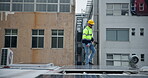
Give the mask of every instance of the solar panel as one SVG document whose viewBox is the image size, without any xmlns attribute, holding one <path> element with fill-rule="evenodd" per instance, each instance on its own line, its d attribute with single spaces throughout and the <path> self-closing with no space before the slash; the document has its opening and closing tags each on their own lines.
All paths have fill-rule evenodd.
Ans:
<svg viewBox="0 0 148 78">
<path fill-rule="evenodd" d="M 111 75 L 104 74 L 100 75 L 41 75 L 35 78 L 148 78 L 148 76 L 144 75 L 146 76 L 142 75 L 118 75 L 120 74 L 116 75 Z"/>
</svg>

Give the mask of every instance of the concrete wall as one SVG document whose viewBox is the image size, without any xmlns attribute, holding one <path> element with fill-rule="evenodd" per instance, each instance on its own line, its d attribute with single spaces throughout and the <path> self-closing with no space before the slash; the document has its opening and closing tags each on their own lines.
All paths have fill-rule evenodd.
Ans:
<svg viewBox="0 0 148 78">
<path fill-rule="evenodd" d="M 132 54 L 137 54 L 139 57 L 140 59 L 140 54 L 145 54 L 145 62 L 139 61 L 138 65 L 141 67 L 141 66 L 148 65 L 148 39 L 148 34 L 147 36 L 148 30 L 148 16 L 132 16 L 129 12 L 129 16 L 106 16 L 106 3 L 130 3 L 130 0 L 99 0 L 99 30 L 100 37 L 99 35 L 100 40 L 99 43 L 100 41 L 99 47 L 100 45 L 99 53 L 100 51 L 100 65 L 106 65 L 106 53 L 119 53 L 124 54 L 122 53 L 127 53 L 131 55 Z M 106 41 L 106 28 L 129 28 L 129 41 L 125 42 L 117 41 Z M 135 28 L 135 36 L 131 36 L 131 28 Z M 140 36 L 140 28 L 144 28 L 144 36 Z M 130 10 L 130 6 L 129 4 L 129 8 Z"/>
<path fill-rule="evenodd" d="M 0 48 L 4 48 L 5 36 L 5 29 L 18 29 L 17 44 L 17 48 L 11 48 L 11 49 L 14 53 L 14 63 L 53 63 L 56 65 L 61 65 L 59 66 L 66 65 L 73 65 L 74 63 L 74 21 L 75 15 L 74 17 L 74 12 L 70 13 L 50 13 L 32 12 L 16 12 L 18 13 L 10 14 L 7 17 L 7 21 L 3 20 L 0 20 Z M 64 29 L 64 48 L 60 49 L 55 49 L 51 48 L 51 30 L 54 29 Z M 44 29 L 44 48 L 42 49 L 33 49 L 32 46 L 32 29 Z M 2 15 L 4 15 L 3 13 Z"/>
</svg>

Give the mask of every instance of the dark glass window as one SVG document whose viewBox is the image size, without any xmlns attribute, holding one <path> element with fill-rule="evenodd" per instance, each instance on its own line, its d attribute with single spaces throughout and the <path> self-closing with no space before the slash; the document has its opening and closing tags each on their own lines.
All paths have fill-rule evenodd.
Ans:
<svg viewBox="0 0 148 78">
<path fill-rule="evenodd" d="M 8 48 L 16 48 L 17 46 L 17 29 L 6 29 L 5 32 L 5 47 Z"/>
<path fill-rule="evenodd" d="M 140 28 L 140 36 L 144 36 L 144 28 Z"/>
<path fill-rule="evenodd" d="M 0 0 L 0 2 L 10 2 L 10 0 Z"/>
<path fill-rule="evenodd" d="M 109 41 L 129 41 L 129 29 L 124 28 L 122 29 L 123 28 L 120 29 L 116 28 L 118 29 L 114 28 L 107 28 L 106 33 L 106 40 Z"/>
<path fill-rule="evenodd" d="M 58 3 L 58 0 L 48 0 L 48 3 Z"/>
<path fill-rule="evenodd" d="M 44 30 L 32 30 L 32 48 L 44 48 Z"/>
<path fill-rule="evenodd" d="M 63 48 L 64 42 L 63 44 L 64 40 L 64 30 L 52 30 L 52 45 L 51 43 L 52 48 Z"/>
<path fill-rule="evenodd" d="M 57 37 L 52 37 L 52 48 L 57 48 Z"/>
<path fill-rule="evenodd" d="M 135 28 L 132 28 L 132 36 L 135 36 Z"/>
<path fill-rule="evenodd" d="M 141 61 L 144 61 L 144 54 L 141 54 Z"/>
<path fill-rule="evenodd" d="M 23 2 L 23 0 L 11 0 L 14 2 Z"/>
<path fill-rule="evenodd" d="M 50 12 L 57 12 L 58 10 L 58 5 L 56 4 L 48 4 L 48 6 L 47 11 Z"/>
<path fill-rule="evenodd" d="M 36 0 L 36 2 L 42 3 L 46 3 L 47 0 Z"/>
<path fill-rule="evenodd" d="M 60 4 L 60 12 L 70 12 L 70 4 Z"/>
<path fill-rule="evenodd" d="M 24 4 L 24 11 L 27 12 L 34 12 L 34 4 Z"/>
<path fill-rule="evenodd" d="M 24 0 L 24 2 L 34 2 L 36 0 Z"/>
<path fill-rule="evenodd" d="M 10 4 L 8 3 L 0 3 L 0 11 L 10 11 Z"/>
<path fill-rule="evenodd" d="M 70 3 L 70 0 L 60 0 L 60 3 Z"/>
<path fill-rule="evenodd" d="M 22 11 L 23 4 L 12 4 L 12 11 Z"/>
</svg>

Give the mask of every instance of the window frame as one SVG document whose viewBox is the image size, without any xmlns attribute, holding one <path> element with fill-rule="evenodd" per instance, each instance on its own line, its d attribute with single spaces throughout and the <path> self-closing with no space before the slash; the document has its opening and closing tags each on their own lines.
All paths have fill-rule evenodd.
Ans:
<svg viewBox="0 0 148 78">
<path fill-rule="evenodd" d="M 59 12 L 67 12 L 71 12 L 71 5 L 68 3 L 60 3 L 59 6 Z M 69 6 L 69 10 L 68 8 L 69 11 L 66 10 L 68 9 L 63 10 L 61 7 L 63 6 L 64 7 L 67 6 L 65 7 Z M 64 5 L 65 5 L 66 6 L 64 6 Z"/>
<path fill-rule="evenodd" d="M 113 16 L 113 13 L 114 7 L 112 3 L 107 3 L 106 6 L 106 16 Z M 111 10 L 109 6 L 109 10 L 108 7 L 110 4 L 112 6 Z M 108 14 L 108 11 L 113 11 L 111 13 L 109 12 L 111 14 Z"/>
<path fill-rule="evenodd" d="M 38 2 L 35 0 L 32 2 L 24 2 L 24 0 L 22 2 L 18 1 L 13 1 L 13 0 L 9 2 L 0 2 L 1 6 L 3 5 L 4 7 L 4 5 L 7 6 L 5 4 L 9 5 L 9 6 L 8 10 L 9 9 L 8 11 L 6 7 L 6 9 L 4 8 L 0 10 L 0 11 L 4 11 L 7 10 L 5 11 L 17 12 L 49 12 L 53 13 L 51 12 L 55 13 L 62 12 L 67 13 L 71 13 L 72 11 L 71 10 L 72 6 L 71 2 L 72 4 L 72 0 L 70 0 L 67 2 L 65 2 L 61 3 L 60 0 L 57 1 L 59 2 L 53 2 L 49 3 L 48 0 L 45 1 L 47 2 Z M 42 4 L 46 6 L 46 11 L 42 11 L 41 9 L 41 11 L 39 10 L 37 11 L 37 6 L 38 4 Z M 22 8 L 18 11 L 17 10 L 15 11 L 15 7 L 13 10 L 13 4 L 22 4 Z M 52 5 L 50 6 L 55 5 L 56 9 L 54 10 L 49 11 L 48 9 L 48 5 Z M 29 5 L 29 3 L 31 7 L 33 5 L 32 9 L 31 10 L 29 9 L 25 10 L 25 5 Z M 61 11 L 60 7 L 61 9 L 61 5 L 66 5 L 64 6 L 68 5 L 68 11 L 67 8 L 63 8 Z M 16 9 L 18 9 L 17 7 Z M 52 9 L 51 7 L 50 9 Z"/>
<path fill-rule="evenodd" d="M 22 12 L 23 10 L 23 9 L 19 9 L 18 11 L 18 7 L 16 11 L 16 8 L 14 10 L 13 6 L 15 5 L 21 5 L 21 7 L 22 8 L 25 6 L 21 3 L 13 3 L 12 6 L 12 11 L 19 12 Z M 14 6 L 16 7 L 18 6 Z M 19 11 L 19 10 L 20 10 L 21 11 Z M 19 7 L 20 7 L 20 6 L 19 6 Z"/>
<path fill-rule="evenodd" d="M 129 16 L 129 3 L 110 3 L 106 3 L 106 16 Z M 113 8 L 112 9 L 108 9 L 108 5 L 112 5 Z M 119 5 L 121 7 L 117 9 L 115 9 L 115 7 L 116 5 Z M 123 4 L 124 6 L 126 4 L 127 6 L 127 8 L 123 8 Z M 110 12 L 109 13 L 109 11 L 110 11 Z M 111 14 L 111 12 L 112 12 L 112 13 Z M 119 12 L 120 12 L 120 13 L 119 14 Z"/>
<path fill-rule="evenodd" d="M 34 49 L 43 49 L 45 46 L 44 47 L 45 43 L 44 45 L 45 38 L 44 33 L 45 35 L 45 30 L 43 29 L 32 29 L 32 44 L 31 48 Z M 38 47 L 33 47 L 33 37 L 37 37 L 37 44 L 36 46 Z M 41 47 L 39 47 L 39 39 L 38 38 L 43 38 L 43 46 Z M 33 30 L 36 30 L 37 31 L 37 35 L 33 35 Z M 40 35 L 39 31 L 42 30 L 43 30 L 43 35 Z"/>
<path fill-rule="evenodd" d="M 11 0 L 2 0 L 4 1 L 0 1 L 1 2 L 11 2 Z"/>
<path fill-rule="evenodd" d="M 132 28 L 131 31 L 132 31 L 131 34 L 133 36 L 137 35 L 135 33 L 136 29 L 134 28 Z"/>
<path fill-rule="evenodd" d="M 140 36 L 144 36 L 144 28 L 140 28 Z"/>
<path fill-rule="evenodd" d="M 124 41 L 129 42 L 130 39 L 129 38 L 130 37 L 129 33 L 129 28 L 106 28 L 106 41 L 119 41 L 123 42 Z M 119 31 L 128 31 L 127 34 L 128 32 L 127 37 L 128 35 L 128 39 L 126 40 L 119 40 L 120 37 L 118 37 L 119 33 Z M 109 31 L 114 31 L 114 36 L 115 36 L 114 40 L 109 39 L 108 34 Z"/>
<path fill-rule="evenodd" d="M 43 12 L 47 12 L 47 3 L 46 5 L 43 3 L 36 3 L 36 12 Z M 43 8 L 41 11 L 40 7 L 38 10 L 38 5 L 45 5 L 45 11 L 43 11 Z"/>
<path fill-rule="evenodd" d="M 36 4 L 32 3 L 27 3 L 27 2 L 23 4 L 23 12 L 35 12 L 35 11 L 36 6 L 35 8 Z M 27 10 L 29 9 L 25 10 L 25 4 L 28 8 L 28 5 L 33 5 L 33 11 Z"/>
<path fill-rule="evenodd" d="M 131 11 L 136 11 L 136 4 L 135 3 L 131 3 Z"/>
<path fill-rule="evenodd" d="M 10 11 L 11 7 L 12 6 L 8 3 L 10 2 L 0 2 L 0 4 L 2 8 L 0 8 L 0 11 L 3 11 L 1 12 L 6 11 Z M 7 7 L 7 8 L 6 9 L 6 7 Z"/>
<path fill-rule="evenodd" d="M 139 11 L 144 11 L 144 5 L 145 7 L 144 3 L 139 3 Z M 142 5 L 141 6 L 141 4 L 142 4 Z"/>
<path fill-rule="evenodd" d="M 59 4 L 57 3 L 50 3 L 45 6 L 47 6 L 46 11 L 49 12 L 59 12 Z M 49 6 L 50 5 L 56 5 L 56 9 L 57 8 L 56 10 L 58 11 L 49 11 L 48 5 Z M 53 8 L 53 7 L 52 6 L 52 8 Z"/>
<path fill-rule="evenodd" d="M 63 49 L 64 47 L 64 29 L 52 29 L 51 32 L 51 48 L 54 49 Z M 58 39 L 59 38 L 63 37 L 61 38 L 63 38 L 63 43 L 62 48 L 59 48 Z M 52 40 L 53 38 L 57 38 L 56 41 L 57 39 L 56 44 L 57 42 L 56 47 L 53 47 Z M 58 33 L 59 31 L 63 31 L 63 35 L 59 35 Z M 56 35 L 54 35 L 52 34 L 54 30 L 55 32 L 56 30 Z"/>
<path fill-rule="evenodd" d="M 4 47 L 7 48 L 17 48 L 18 44 L 18 29 L 5 29 L 5 37 Z M 6 47 L 6 43 L 5 42 L 6 42 L 6 38 L 7 36 L 10 37 L 10 43 L 9 47 Z M 16 37 L 16 46 L 14 47 L 12 47 L 12 37 Z M 6 30 L 9 30 L 10 32 L 10 34 L 8 35 L 6 35 Z M 13 35 L 12 31 L 13 33 L 13 30 L 16 30 L 16 35 Z"/>
<path fill-rule="evenodd" d="M 145 56 L 146 55 L 142 54 L 141 54 L 140 58 L 141 56 L 141 61 L 144 62 L 145 60 Z"/>
<path fill-rule="evenodd" d="M 129 55 L 131 54 L 126 54 L 112 53 L 107 53 L 106 56 L 106 66 L 128 66 L 129 64 L 127 65 L 123 65 L 124 62 L 129 63 Z M 107 59 L 108 55 L 112 55 L 113 58 L 109 59 L 108 58 Z M 127 56 L 127 59 L 124 59 L 121 57 L 126 56 Z M 117 62 L 121 64 L 119 65 L 115 65 L 115 61 L 117 64 Z M 115 56 L 116 56 L 119 55 L 119 59 L 115 58 Z M 112 62 L 112 65 L 109 65 L 108 62 Z"/>
</svg>

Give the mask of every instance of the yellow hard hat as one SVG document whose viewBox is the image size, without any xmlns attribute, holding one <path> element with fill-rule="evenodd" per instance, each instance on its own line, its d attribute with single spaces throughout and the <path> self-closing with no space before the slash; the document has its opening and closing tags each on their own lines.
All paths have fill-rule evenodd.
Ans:
<svg viewBox="0 0 148 78">
<path fill-rule="evenodd" d="M 89 20 L 88 23 L 89 24 L 94 25 L 95 24 L 93 20 Z"/>
</svg>

